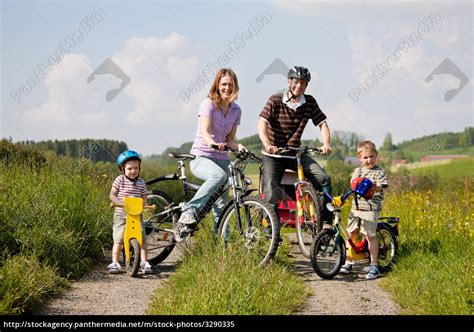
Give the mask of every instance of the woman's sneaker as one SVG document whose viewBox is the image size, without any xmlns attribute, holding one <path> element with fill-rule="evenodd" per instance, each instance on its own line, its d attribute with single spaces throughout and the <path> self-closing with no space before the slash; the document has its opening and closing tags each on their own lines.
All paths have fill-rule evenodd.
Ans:
<svg viewBox="0 0 474 332">
<path fill-rule="evenodd" d="M 109 267 L 107 267 L 110 274 L 118 274 L 120 272 L 121 268 L 121 267 L 119 263 L 112 263 L 107 266 Z"/>
<path fill-rule="evenodd" d="M 192 208 L 188 209 L 183 212 L 182 213 L 178 221 L 178 223 L 188 225 L 193 225 L 197 224 L 197 221 Z"/>
<path fill-rule="evenodd" d="M 377 265 L 370 265 L 369 270 L 366 276 L 366 279 L 371 280 L 378 278 L 380 274 L 380 272 Z"/>
<path fill-rule="evenodd" d="M 140 268 L 143 273 L 146 274 L 152 274 L 153 272 L 152 267 L 148 261 L 143 262 L 143 260 L 140 264 Z"/>
<path fill-rule="evenodd" d="M 343 274 L 349 274 L 351 272 L 353 265 L 354 264 L 348 263 L 347 263 L 341 267 L 340 273 Z"/>
</svg>

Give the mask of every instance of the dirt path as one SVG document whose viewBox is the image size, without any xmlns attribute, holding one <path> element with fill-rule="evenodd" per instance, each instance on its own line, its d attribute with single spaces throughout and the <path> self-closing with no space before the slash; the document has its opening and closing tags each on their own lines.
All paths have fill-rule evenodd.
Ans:
<svg viewBox="0 0 474 332">
<path fill-rule="evenodd" d="M 142 275 L 138 278 L 130 278 L 124 273 L 116 275 L 109 275 L 106 270 L 106 262 L 80 281 L 72 283 L 72 288 L 61 295 L 52 299 L 39 314 L 46 315 L 144 315 L 152 292 L 161 286 L 176 268 L 183 251 L 183 247 L 177 246 L 170 256 L 161 264 L 155 274 L 149 275 Z M 313 291 L 313 295 L 308 300 L 306 306 L 295 314 L 300 315 L 340 314 L 347 315 L 396 315 L 399 311 L 398 306 L 392 301 L 387 293 L 380 288 L 377 281 L 366 281 L 364 272 L 347 276 L 337 276 L 332 280 L 323 280 L 314 273 L 310 261 L 302 256 L 299 252 L 295 237 L 292 237 L 291 251 L 294 261 L 293 268 L 296 273 L 300 275 Z"/>
<path fill-rule="evenodd" d="M 399 312 L 399 307 L 393 302 L 388 294 L 378 284 L 379 280 L 365 280 L 366 273 L 361 269 L 355 270 L 359 273 L 355 273 L 348 275 L 337 275 L 333 280 L 325 280 L 319 277 L 312 268 L 310 260 L 301 255 L 296 239 L 296 234 L 289 234 L 291 242 L 291 253 L 293 261 L 293 270 L 302 277 L 307 284 L 312 289 L 313 294 L 308 300 L 305 306 L 295 314 L 302 315 L 319 315 L 323 314 L 334 315 L 397 315 Z"/>
<path fill-rule="evenodd" d="M 39 314 L 42 315 L 144 315 L 151 295 L 154 290 L 162 286 L 164 282 L 176 268 L 177 264 L 180 260 L 184 249 L 182 246 L 176 246 L 168 258 L 157 266 L 160 268 L 154 270 L 154 274 L 140 274 L 135 278 L 128 277 L 125 272 L 118 274 L 112 275 L 107 272 L 106 266 L 110 263 L 109 260 L 105 261 L 80 281 L 72 282 L 72 288 L 68 290 L 64 293 L 52 299 Z"/>
</svg>

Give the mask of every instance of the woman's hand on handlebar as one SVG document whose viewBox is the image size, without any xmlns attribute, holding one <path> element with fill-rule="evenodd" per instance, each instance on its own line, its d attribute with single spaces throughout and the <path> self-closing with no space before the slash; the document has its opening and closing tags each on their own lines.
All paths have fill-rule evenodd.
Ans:
<svg viewBox="0 0 474 332">
<path fill-rule="evenodd" d="M 229 148 L 228 148 L 226 143 L 214 143 L 216 144 L 211 144 L 209 145 L 210 147 L 211 148 L 222 151 L 229 150 Z"/>
<path fill-rule="evenodd" d="M 239 143 L 237 146 L 238 153 L 239 152 L 247 152 L 248 150 L 246 147 Z"/>
</svg>

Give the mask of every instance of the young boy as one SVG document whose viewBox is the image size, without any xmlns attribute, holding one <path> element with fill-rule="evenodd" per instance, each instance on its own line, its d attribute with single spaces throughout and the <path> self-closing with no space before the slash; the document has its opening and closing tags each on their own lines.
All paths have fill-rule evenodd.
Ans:
<svg viewBox="0 0 474 332">
<path fill-rule="evenodd" d="M 369 250 L 371 263 L 365 279 L 376 279 L 380 274 L 378 266 L 378 246 L 376 238 L 376 225 L 382 206 L 382 202 L 384 197 L 383 190 L 388 184 L 385 172 L 377 164 L 377 159 L 378 153 L 373 142 L 369 141 L 363 141 L 358 144 L 357 149 L 357 154 L 362 166 L 355 169 L 351 180 L 351 184 L 358 182 L 358 179 L 367 178 L 372 181 L 375 188 L 371 188 L 373 195 L 371 198 L 358 198 L 358 209 L 353 199 L 352 207 L 348 220 L 348 230 L 350 233 L 350 237 L 353 242 L 357 240 L 359 231 L 358 226 L 358 219 L 360 219 L 360 232 L 366 236 L 369 246 Z M 345 265 L 341 269 L 340 273 L 347 274 L 352 270 L 353 262 L 348 258 Z M 347 242 L 347 249 L 351 245 Z"/>
<path fill-rule="evenodd" d="M 146 185 L 143 179 L 139 177 L 141 159 L 137 152 L 129 150 L 120 154 L 117 160 L 118 167 L 123 174 L 117 177 L 112 185 L 109 197 L 112 202 L 119 206 L 123 206 L 123 199 L 126 197 L 142 197 L 144 207 L 147 201 L 147 192 Z M 108 267 L 109 273 L 114 274 L 119 273 L 121 268 L 119 262 L 119 256 L 123 247 L 123 239 L 126 222 L 126 213 L 122 207 L 116 207 L 114 214 L 113 237 L 114 243 L 112 253 L 112 262 Z M 141 223 L 142 231 L 141 269 L 146 274 L 152 273 L 152 268 L 147 259 L 146 235 L 143 223 Z"/>
</svg>

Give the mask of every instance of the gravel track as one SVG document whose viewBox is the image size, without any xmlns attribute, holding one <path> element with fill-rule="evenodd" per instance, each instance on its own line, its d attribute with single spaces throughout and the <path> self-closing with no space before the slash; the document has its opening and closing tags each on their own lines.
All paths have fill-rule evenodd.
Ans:
<svg viewBox="0 0 474 332">
<path fill-rule="evenodd" d="M 53 298 L 49 302 L 39 314 L 44 315 L 144 315 L 152 292 L 163 285 L 176 268 L 185 247 L 179 244 L 169 257 L 163 262 L 159 264 L 153 275 L 140 275 L 136 278 L 130 278 L 124 273 L 113 275 L 108 274 L 106 268 L 108 261 L 99 266 L 87 276 L 80 281 L 72 282 L 72 288 Z M 310 261 L 301 255 L 294 234 L 290 234 L 292 263 L 294 272 L 300 275 L 313 292 L 304 306 L 294 314 L 301 315 L 395 315 L 399 314 L 399 308 L 379 285 L 379 280 L 371 281 L 365 279 L 365 273 L 361 270 L 348 276 L 338 275 L 332 280 L 323 280 L 313 271 Z"/>
</svg>

